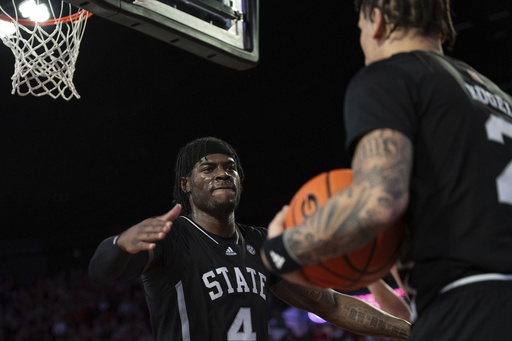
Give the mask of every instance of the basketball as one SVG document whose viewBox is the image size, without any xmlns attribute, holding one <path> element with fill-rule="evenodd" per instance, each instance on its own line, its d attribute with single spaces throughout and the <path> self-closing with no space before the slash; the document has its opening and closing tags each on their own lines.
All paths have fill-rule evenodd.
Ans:
<svg viewBox="0 0 512 341">
<path fill-rule="evenodd" d="M 351 252 L 343 256 L 333 258 L 302 269 L 304 275 L 312 282 L 322 287 L 343 291 L 354 291 L 365 287 L 369 284 L 385 276 L 395 263 L 403 237 L 404 229 L 403 222 L 401 221 L 383 232 L 374 240 L 362 248 Z M 337 169 L 322 173 L 314 177 L 303 185 L 296 193 L 291 200 L 285 222 L 285 228 L 292 228 L 300 224 L 310 216 L 320 207 L 326 203 L 329 198 L 352 183 L 352 171 L 348 169 Z"/>
</svg>

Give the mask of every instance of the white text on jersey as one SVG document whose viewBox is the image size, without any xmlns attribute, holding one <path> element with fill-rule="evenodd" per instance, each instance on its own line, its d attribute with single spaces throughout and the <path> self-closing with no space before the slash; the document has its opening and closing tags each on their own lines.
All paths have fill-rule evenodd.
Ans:
<svg viewBox="0 0 512 341">
<path fill-rule="evenodd" d="M 465 85 L 474 100 L 478 101 L 486 105 L 488 105 L 506 114 L 512 118 L 512 110 L 508 102 L 507 103 L 504 99 L 497 95 L 492 93 L 477 85 L 471 85 L 466 83 Z"/>
<path fill-rule="evenodd" d="M 209 294 L 212 301 L 221 297 L 226 293 L 229 294 L 236 293 L 247 293 L 251 292 L 255 294 L 259 294 L 262 298 L 266 300 L 265 285 L 267 279 L 265 275 L 251 268 L 247 267 L 245 269 L 245 275 L 249 275 L 250 283 L 247 284 L 246 277 L 241 269 L 237 267 L 233 267 L 231 271 L 226 267 L 220 267 L 218 268 L 207 272 L 203 274 L 202 279 L 204 284 L 208 289 L 212 289 Z M 236 283 L 234 287 L 230 279 L 230 274 L 234 274 Z"/>
</svg>

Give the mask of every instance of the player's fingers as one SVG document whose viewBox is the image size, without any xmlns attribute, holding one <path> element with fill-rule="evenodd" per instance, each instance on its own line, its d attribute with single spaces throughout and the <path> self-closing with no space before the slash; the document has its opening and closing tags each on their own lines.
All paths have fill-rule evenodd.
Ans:
<svg viewBox="0 0 512 341">
<path fill-rule="evenodd" d="M 157 233 L 162 232 L 167 233 L 170 229 L 172 222 L 168 221 L 165 221 L 158 218 L 151 218 L 143 221 L 135 227 L 136 231 L 137 231 L 137 235 L 141 236 L 145 234 L 146 233 Z"/>
<path fill-rule="evenodd" d="M 157 218 L 157 219 L 167 221 L 172 221 L 176 219 L 179 215 L 181 211 L 181 206 L 182 205 L 178 204 L 173 207 L 173 208 L 163 215 L 158 217 Z"/>
<path fill-rule="evenodd" d="M 154 243 L 142 241 L 139 240 L 131 244 L 130 247 L 126 248 L 126 251 L 133 254 L 137 253 L 141 251 L 145 251 L 153 249 L 156 247 L 156 244 Z"/>
<path fill-rule="evenodd" d="M 285 228 L 284 223 L 285 223 L 286 215 L 288 210 L 288 206 L 284 206 L 276 215 L 269 225 L 268 230 L 268 238 L 272 238 L 279 235 L 283 232 Z"/>
<path fill-rule="evenodd" d="M 135 240 L 137 241 L 146 242 L 152 242 L 163 239 L 168 231 L 169 230 L 167 230 L 163 228 L 157 231 L 153 231 L 141 230 L 137 235 Z M 168 225 L 169 225 L 170 228 L 170 222 Z"/>
</svg>

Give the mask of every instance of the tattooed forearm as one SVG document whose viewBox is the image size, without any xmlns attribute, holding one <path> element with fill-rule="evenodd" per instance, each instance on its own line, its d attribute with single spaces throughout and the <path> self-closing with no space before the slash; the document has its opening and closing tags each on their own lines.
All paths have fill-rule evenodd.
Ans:
<svg viewBox="0 0 512 341">
<path fill-rule="evenodd" d="M 365 245 L 373 237 L 367 235 L 368 231 L 364 229 L 359 228 L 367 218 L 361 216 L 367 200 L 368 190 L 354 198 L 355 202 L 350 210 L 347 205 L 343 210 L 338 207 L 337 202 L 331 202 L 317 209 L 316 214 L 310 217 L 304 224 L 304 228 L 298 228 L 287 231 L 288 235 L 285 236 L 287 243 L 304 264 L 313 264 L 337 254 L 342 249 L 349 252 Z M 341 191 L 336 195 L 341 203 L 351 194 L 346 191 Z M 336 238 L 337 235 L 350 232 L 359 234 L 352 237 L 354 238 Z"/>
<path fill-rule="evenodd" d="M 385 337 L 391 337 L 401 339 L 406 339 L 410 331 L 410 324 L 404 320 L 388 314 L 352 296 L 340 293 L 330 289 L 322 289 L 318 290 L 304 287 L 284 281 L 279 281 L 271 286 L 272 292 L 283 301 L 297 308 L 314 313 L 333 324 L 339 327 L 359 334 L 372 336 Z"/>
<path fill-rule="evenodd" d="M 410 141 L 401 133 L 387 129 L 374 131 L 363 138 L 356 149 L 353 165 L 353 183 L 347 188 L 341 191 L 331 198 L 325 205 L 321 207 L 300 226 L 286 231 L 284 237 L 285 242 L 295 255 L 304 265 L 308 265 L 350 252 L 367 244 L 402 214 L 407 206 L 409 194 L 409 183 L 412 161 L 412 146 Z"/>
<path fill-rule="evenodd" d="M 354 332 L 357 332 L 367 334 L 369 330 L 375 331 L 376 334 L 380 333 L 388 337 L 392 337 L 402 339 L 408 338 L 410 331 L 410 324 L 403 320 L 395 318 L 378 310 L 373 309 L 369 309 L 366 307 L 348 302 L 350 303 L 345 304 L 344 308 L 347 312 L 349 319 L 353 321 L 354 328 L 360 328 Z"/>
</svg>

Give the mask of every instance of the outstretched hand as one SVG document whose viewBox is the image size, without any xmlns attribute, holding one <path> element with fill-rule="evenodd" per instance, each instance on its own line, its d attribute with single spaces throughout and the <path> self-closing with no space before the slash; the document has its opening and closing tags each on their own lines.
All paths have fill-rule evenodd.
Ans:
<svg viewBox="0 0 512 341">
<path fill-rule="evenodd" d="M 133 226 L 122 233 L 117 240 L 117 245 L 123 250 L 129 253 L 134 254 L 142 251 L 154 249 L 156 245 L 154 242 L 163 239 L 170 230 L 173 222 L 179 215 L 181 211 L 181 207 L 179 204 L 163 215 L 153 218 L 146 219 L 138 224 Z"/>
</svg>

